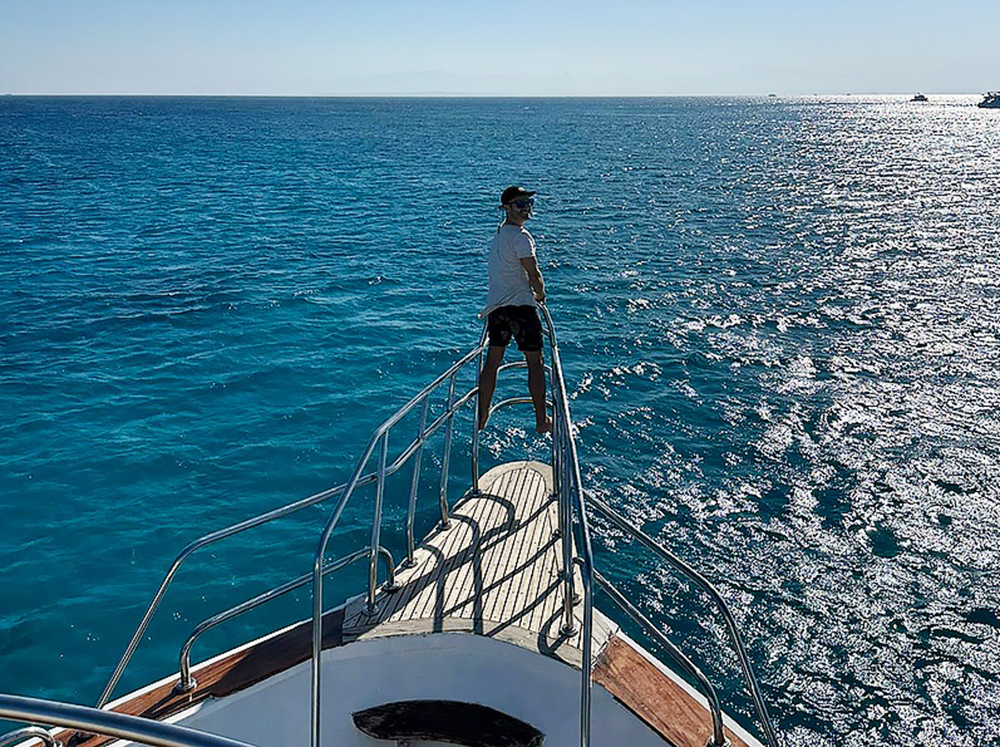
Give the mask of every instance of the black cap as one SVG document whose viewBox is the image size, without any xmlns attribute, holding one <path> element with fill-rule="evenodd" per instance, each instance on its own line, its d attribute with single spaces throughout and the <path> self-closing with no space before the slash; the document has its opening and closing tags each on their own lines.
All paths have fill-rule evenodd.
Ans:
<svg viewBox="0 0 1000 747">
<path fill-rule="evenodd" d="M 501 195 L 501 205 L 506 205 L 519 198 L 526 197 L 533 197 L 537 192 L 525 190 L 522 186 L 510 186 L 503 191 Z"/>
</svg>

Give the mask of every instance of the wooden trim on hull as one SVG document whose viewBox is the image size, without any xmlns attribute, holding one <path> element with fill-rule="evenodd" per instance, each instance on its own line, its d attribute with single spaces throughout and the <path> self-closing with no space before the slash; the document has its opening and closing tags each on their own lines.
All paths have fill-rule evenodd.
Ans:
<svg viewBox="0 0 1000 747">
<path fill-rule="evenodd" d="M 709 715 L 706 708 L 625 640 L 614 634 L 594 664 L 593 682 L 604 688 L 622 705 L 674 747 L 705 747 L 711 732 Z M 192 692 L 179 694 L 174 691 L 175 678 L 121 700 L 112 707 L 114 711 L 162 721 L 209 698 L 222 698 L 245 689 L 308 660 L 311 654 L 310 621 L 304 621 L 283 632 L 197 666 L 193 672 L 198 684 Z M 324 650 L 345 644 L 343 638 L 343 608 L 327 613 L 324 619 Z M 58 739 L 75 747 L 101 747 L 116 740 L 110 737 L 79 735 L 64 731 L 56 735 Z M 751 747 L 743 740 L 727 728 L 727 736 L 735 747 Z"/>
<path fill-rule="evenodd" d="M 628 643 L 615 635 L 595 663 L 592 681 L 603 686 L 624 706 L 675 747 L 705 747 L 712 734 L 710 717 L 707 709 L 695 700 L 676 682 L 666 675 Z M 744 741 L 727 728 L 726 735 L 733 747 L 749 747 Z"/>
<path fill-rule="evenodd" d="M 163 720 L 209 698 L 220 698 L 236 693 L 310 659 L 312 652 L 312 622 L 307 620 L 277 634 L 197 666 L 191 671 L 197 682 L 195 689 L 186 693 L 178 693 L 173 690 L 178 678 L 173 678 L 151 689 L 141 691 L 114 704 L 110 710 L 157 720 Z M 323 649 L 333 648 L 342 645 L 344 611 L 342 607 L 324 615 Z M 55 735 L 64 744 L 68 739 L 71 747 L 100 747 L 116 740 L 109 737 L 75 734 L 69 730 Z"/>
</svg>

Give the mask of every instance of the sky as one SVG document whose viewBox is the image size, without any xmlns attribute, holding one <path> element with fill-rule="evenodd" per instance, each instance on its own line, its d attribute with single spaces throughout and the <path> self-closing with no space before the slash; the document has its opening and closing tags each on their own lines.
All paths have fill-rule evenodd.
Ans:
<svg viewBox="0 0 1000 747">
<path fill-rule="evenodd" d="M 974 93 L 1000 89 L 1000 0 L 685 0 L 516 0 L 485 2 L 478 0 L 119 0 L 0 0 L 0 94 L 324 95 L 502 95 L 519 96 L 840 94 L 845 93 Z"/>
</svg>

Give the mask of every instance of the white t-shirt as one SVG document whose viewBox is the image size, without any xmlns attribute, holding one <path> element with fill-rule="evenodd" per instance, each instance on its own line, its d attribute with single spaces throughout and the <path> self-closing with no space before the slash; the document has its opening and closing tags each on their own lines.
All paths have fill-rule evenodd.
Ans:
<svg viewBox="0 0 1000 747">
<path fill-rule="evenodd" d="M 530 305 L 535 307 L 536 303 L 528 281 L 528 275 L 520 260 L 529 257 L 535 257 L 535 243 L 530 233 L 522 226 L 503 224 L 496 233 L 489 248 L 487 262 L 488 268 L 489 288 L 486 306 L 480 314 L 484 318 L 493 310 L 502 306 Z"/>
</svg>

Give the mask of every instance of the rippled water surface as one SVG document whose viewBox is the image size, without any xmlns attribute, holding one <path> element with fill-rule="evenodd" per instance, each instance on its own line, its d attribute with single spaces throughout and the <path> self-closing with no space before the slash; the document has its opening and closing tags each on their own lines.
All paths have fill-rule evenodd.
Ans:
<svg viewBox="0 0 1000 747">
<path fill-rule="evenodd" d="M 1000 744 L 1000 551 L 1000 292 L 1000 116 L 961 96 L 914 105 L 904 98 L 521 100 L 6 99 L 0 100 L 0 506 L 0 691 L 93 703 L 167 566 L 198 535 L 345 481 L 374 427 L 479 337 L 476 313 L 485 298 L 483 249 L 499 217 L 495 197 L 509 182 L 540 190 L 534 231 L 571 386 L 586 483 L 719 584 L 745 631 L 778 726 L 789 745 Z M 172 671 L 182 639 L 204 617 L 308 570 L 324 510 L 315 507 L 278 527 L 215 548 L 183 570 L 122 685 L 131 688 Z M 599 563 L 721 683 L 733 710 L 750 715 L 737 668 L 706 602 L 609 528 L 597 523 Z M 198 658 L 308 614 L 308 591 L 205 636 Z M 490 454 L 542 454 L 542 442 L 526 434 L 528 412 L 499 415 L 485 439 Z M 349 512 L 337 543 L 364 542 L 369 508 Z M 390 526 L 398 538 L 404 489 L 390 497 Z M 357 576 L 330 581 L 330 595 L 354 592 Z M 455 467 L 454 494 L 465 479 Z"/>
</svg>

